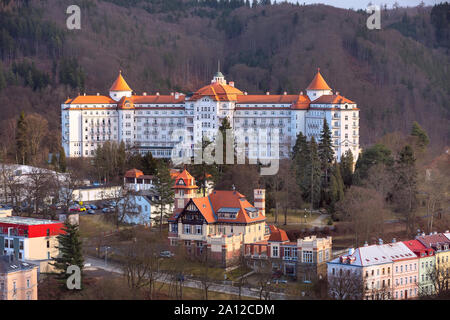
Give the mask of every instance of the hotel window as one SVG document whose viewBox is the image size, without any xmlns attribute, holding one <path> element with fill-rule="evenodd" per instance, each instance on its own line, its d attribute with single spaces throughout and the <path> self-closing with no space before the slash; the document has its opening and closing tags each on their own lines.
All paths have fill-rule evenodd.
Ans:
<svg viewBox="0 0 450 320">
<path fill-rule="evenodd" d="M 313 255 L 312 251 L 303 251 L 303 262 L 310 263 L 314 262 L 313 261 Z"/>
<path fill-rule="evenodd" d="M 273 247 L 272 248 L 272 256 L 277 257 L 278 257 L 278 248 L 279 247 L 275 246 Z"/>
<path fill-rule="evenodd" d="M 27 288 L 30 288 L 30 281 L 31 280 L 27 279 Z"/>
<path fill-rule="evenodd" d="M 184 233 L 186 234 L 190 234 L 191 232 L 191 230 L 190 225 L 184 225 Z"/>
<path fill-rule="evenodd" d="M 200 225 L 196 225 L 196 234 L 202 234 L 202 226 Z"/>
</svg>

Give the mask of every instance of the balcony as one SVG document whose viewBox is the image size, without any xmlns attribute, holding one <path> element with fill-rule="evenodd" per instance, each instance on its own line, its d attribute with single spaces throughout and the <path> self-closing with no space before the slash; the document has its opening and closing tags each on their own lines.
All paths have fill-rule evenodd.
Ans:
<svg viewBox="0 0 450 320">
<path fill-rule="evenodd" d="M 283 259 L 283 260 L 288 261 L 297 261 L 298 259 L 299 258 L 295 256 L 293 257 L 284 256 Z"/>
</svg>

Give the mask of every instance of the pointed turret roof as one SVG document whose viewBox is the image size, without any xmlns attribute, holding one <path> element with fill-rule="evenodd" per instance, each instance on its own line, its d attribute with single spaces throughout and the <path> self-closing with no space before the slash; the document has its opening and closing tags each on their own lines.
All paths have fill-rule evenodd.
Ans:
<svg viewBox="0 0 450 320">
<path fill-rule="evenodd" d="M 318 68 L 317 73 L 316 75 L 307 88 L 307 90 L 331 90 L 331 89 L 326 82 L 320 73 L 320 68 Z"/>
<path fill-rule="evenodd" d="M 122 72 L 120 71 L 118 76 L 114 83 L 113 84 L 110 89 L 110 91 L 132 91 L 132 90 L 124 79 L 122 75 Z"/>
</svg>

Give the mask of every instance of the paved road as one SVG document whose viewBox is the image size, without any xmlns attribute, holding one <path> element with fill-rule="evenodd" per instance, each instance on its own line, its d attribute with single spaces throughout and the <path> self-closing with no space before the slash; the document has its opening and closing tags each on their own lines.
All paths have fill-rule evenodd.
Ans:
<svg viewBox="0 0 450 320">
<path fill-rule="evenodd" d="M 105 266 L 105 261 L 100 259 L 89 257 L 85 257 L 85 263 L 89 264 L 93 267 L 105 270 L 106 271 L 116 273 L 123 274 L 123 272 L 118 264 L 107 263 L 109 264 Z M 214 284 L 209 287 L 209 291 L 222 293 L 235 295 L 239 295 L 239 289 L 230 285 L 218 284 Z M 259 292 L 255 289 L 243 287 L 241 292 L 241 296 L 250 298 L 259 299 Z M 183 286 L 192 288 L 203 289 L 201 281 L 190 279 L 185 278 L 185 281 L 183 282 Z M 271 292 L 270 295 L 270 299 L 275 300 L 283 300 L 287 299 L 287 295 L 283 293 Z M 170 283 L 167 274 L 160 274 L 157 281 L 165 283 Z"/>
</svg>

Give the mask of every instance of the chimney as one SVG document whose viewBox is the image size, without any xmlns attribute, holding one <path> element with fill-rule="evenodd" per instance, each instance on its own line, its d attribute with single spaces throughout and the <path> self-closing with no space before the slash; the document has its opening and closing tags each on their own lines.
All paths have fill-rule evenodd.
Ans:
<svg viewBox="0 0 450 320">
<path fill-rule="evenodd" d="M 336 95 L 339 95 L 339 91 L 336 91 Z"/>
<path fill-rule="evenodd" d="M 178 99 L 179 98 L 179 94 L 177 91 L 175 94 L 175 99 Z"/>
<path fill-rule="evenodd" d="M 229 83 L 228 84 L 233 87 L 234 87 L 234 81 L 229 81 Z"/>
<path fill-rule="evenodd" d="M 268 91 L 267 90 L 266 95 L 270 95 L 270 92 Z"/>
<path fill-rule="evenodd" d="M 396 243 L 396 238 L 393 238 L 392 241 L 392 243 Z"/>
<path fill-rule="evenodd" d="M 86 93 L 82 94 L 85 96 L 86 96 Z"/>
<path fill-rule="evenodd" d="M 423 232 L 422 235 L 423 236 L 427 235 Z"/>
<path fill-rule="evenodd" d="M 364 247 L 368 247 L 368 242 L 366 241 L 365 240 Z"/>
<path fill-rule="evenodd" d="M 156 96 L 159 96 L 161 94 L 158 92 L 157 91 Z"/>
<path fill-rule="evenodd" d="M 143 92 L 143 96 L 147 96 L 147 93 L 145 92 Z"/>
<path fill-rule="evenodd" d="M 300 94 L 302 97 L 304 93 L 303 92 L 302 90 L 300 93 Z"/>
<path fill-rule="evenodd" d="M 436 231 L 432 234 L 436 235 L 438 233 Z"/>
<path fill-rule="evenodd" d="M 246 92 L 244 92 L 244 95 L 248 95 L 248 93 Z"/>
<path fill-rule="evenodd" d="M 99 96 L 99 95 L 98 91 L 96 95 Z"/>
<path fill-rule="evenodd" d="M 265 189 L 254 189 L 254 206 L 264 217 L 265 215 Z"/>
<path fill-rule="evenodd" d="M 380 237 L 378 240 L 379 245 L 382 245 L 383 243 L 383 241 Z"/>
<path fill-rule="evenodd" d="M 288 92 L 284 91 L 283 95 L 287 95 L 287 93 Z"/>
<path fill-rule="evenodd" d="M 171 92 L 171 96 L 175 95 L 173 94 L 175 93 Z"/>
</svg>

